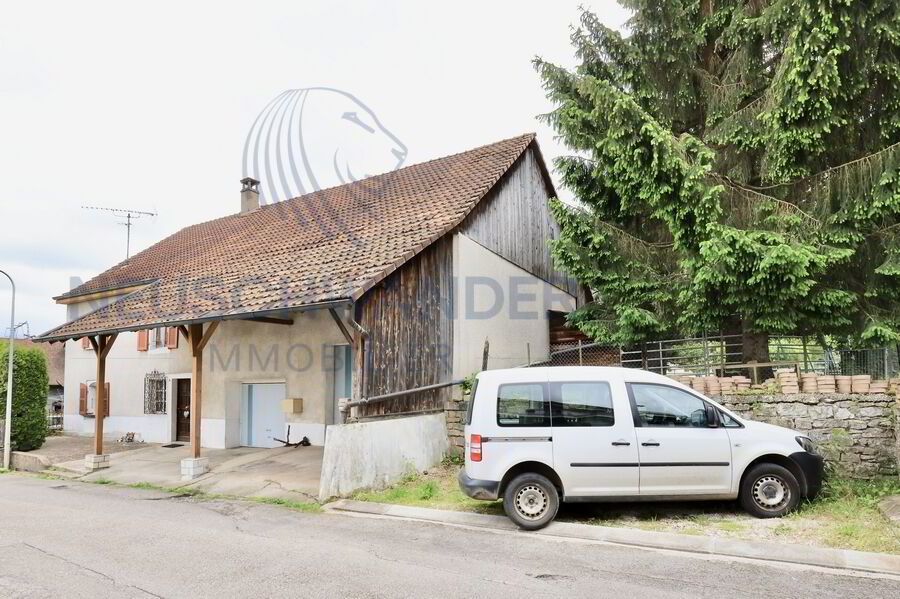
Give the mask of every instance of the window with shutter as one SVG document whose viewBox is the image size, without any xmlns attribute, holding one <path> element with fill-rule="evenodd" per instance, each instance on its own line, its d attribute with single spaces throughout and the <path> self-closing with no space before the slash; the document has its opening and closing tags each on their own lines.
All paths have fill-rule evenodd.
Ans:
<svg viewBox="0 0 900 599">
<path fill-rule="evenodd" d="M 88 392 L 88 385 L 81 382 L 79 392 L 79 415 L 85 416 L 88 412 L 87 408 Z"/>
<path fill-rule="evenodd" d="M 81 341 L 81 347 L 83 350 L 87 350 L 92 349 L 90 342 L 88 337 L 82 337 L 80 341 Z"/>
<path fill-rule="evenodd" d="M 137 351 L 142 352 L 148 351 L 149 343 L 149 332 L 146 330 L 142 330 L 137 332 Z"/>
<path fill-rule="evenodd" d="M 178 341 L 179 333 L 177 327 L 166 327 L 166 347 L 169 349 L 177 349 L 178 345 Z"/>
</svg>

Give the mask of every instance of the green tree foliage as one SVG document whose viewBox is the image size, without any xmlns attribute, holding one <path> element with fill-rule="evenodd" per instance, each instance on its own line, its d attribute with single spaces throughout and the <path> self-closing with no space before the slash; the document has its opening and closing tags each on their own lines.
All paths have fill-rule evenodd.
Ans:
<svg viewBox="0 0 900 599">
<path fill-rule="evenodd" d="M 13 387 L 11 444 L 12 450 L 27 451 L 39 448 L 45 440 L 47 431 L 46 407 L 49 385 L 46 358 L 43 352 L 33 347 L 26 348 L 19 346 L 15 346 L 13 361 L 14 365 L 14 378 Z M 5 415 L 6 403 L 8 363 L 8 342 L 0 342 L 0 414 Z"/>
<path fill-rule="evenodd" d="M 579 64 L 571 71 L 539 59 L 534 61 L 554 108 L 546 117 L 572 152 L 555 162 L 564 185 L 575 193 L 578 206 L 551 202 L 563 232 L 551 245 L 556 262 L 594 291 L 595 300 L 572 315 L 570 320 L 599 341 L 628 344 L 664 335 L 723 329 L 767 333 L 843 335 L 865 344 L 900 341 L 900 1 L 882 0 L 630 0 L 621 2 L 634 11 L 624 35 L 608 28 L 587 11 L 571 37 Z"/>
</svg>

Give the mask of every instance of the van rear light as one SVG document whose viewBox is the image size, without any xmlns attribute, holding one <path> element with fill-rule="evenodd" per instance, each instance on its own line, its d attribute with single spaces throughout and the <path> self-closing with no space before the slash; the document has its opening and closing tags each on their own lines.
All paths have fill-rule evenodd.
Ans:
<svg viewBox="0 0 900 599">
<path fill-rule="evenodd" d="M 482 459 L 482 440 L 481 435 L 473 434 L 470 437 L 470 460 L 474 462 L 480 462 Z"/>
</svg>

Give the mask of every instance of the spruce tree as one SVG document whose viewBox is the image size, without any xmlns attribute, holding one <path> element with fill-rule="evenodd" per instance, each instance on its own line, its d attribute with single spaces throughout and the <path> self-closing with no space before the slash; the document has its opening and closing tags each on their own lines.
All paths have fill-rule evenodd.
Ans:
<svg viewBox="0 0 900 599">
<path fill-rule="evenodd" d="M 575 194 L 576 206 L 553 199 L 551 207 L 563 230 L 551 247 L 556 262 L 592 290 L 595 300 L 571 315 L 570 321 L 599 341 L 626 345 L 663 336 L 720 330 L 745 334 L 745 359 L 766 359 L 768 334 L 836 335 L 869 345 L 900 341 L 900 31 L 900 3 L 893 0 L 630 0 L 621 2 L 634 12 L 622 34 L 605 26 L 596 15 L 585 11 L 571 38 L 579 64 L 573 72 L 536 58 L 535 64 L 554 108 L 545 116 L 572 152 L 554 162 L 563 184 Z"/>
</svg>

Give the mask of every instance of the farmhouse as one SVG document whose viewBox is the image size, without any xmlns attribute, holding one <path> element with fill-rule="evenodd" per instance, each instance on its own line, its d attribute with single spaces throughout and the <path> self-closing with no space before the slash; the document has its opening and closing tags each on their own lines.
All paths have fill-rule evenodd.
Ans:
<svg viewBox="0 0 900 599">
<path fill-rule="evenodd" d="M 202 472 L 201 448 L 272 447 L 306 438 L 313 444 L 325 444 L 328 428 L 343 423 L 342 400 L 368 398 L 425 387 L 430 389 L 353 409 L 354 416 L 439 410 L 454 391 L 446 385 L 482 368 L 483 348 L 489 340 L 491 367 L 513 366 L 548 358 L 551 321 L 585 301 L 584 289 L 554 268 L 546 242 L 559 233 L 546 204 L 555 193 L 534 134 L 528 134 L 271 205 L 260 205 L 257 180 L 242 180 L 240 212 L 179 231 L 55 299 L 67 306 L 69 322 L 42 335 L 38 340 L 65 343 L 65 430 L 95 436 L 95 455 L 86 458 L 91 468 L 104 466 L 103 441 L 129 433 L 147 442 L 190 442 L 196 474 Z"/>
</svg>

